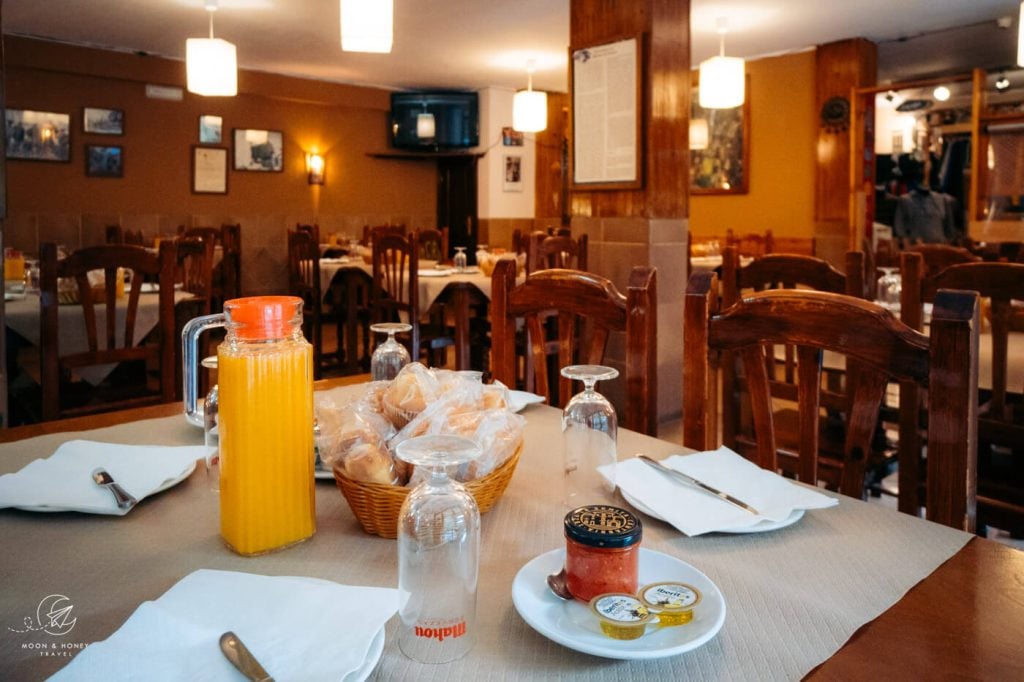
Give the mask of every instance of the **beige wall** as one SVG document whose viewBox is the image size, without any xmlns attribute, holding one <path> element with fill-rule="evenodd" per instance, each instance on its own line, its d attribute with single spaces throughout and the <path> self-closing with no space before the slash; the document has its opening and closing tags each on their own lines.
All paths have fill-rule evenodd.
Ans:
<svg viewBox="0 0 1024 682">
<path fill-rule="evenodd" d="M 371 158 L 367 153 L 387 151 L 388 91 L 241 71 L 237 98 L 203 98 L 186 93 L 180 102 L 147 99 L 146 83 L 184 87 L 184 63 L 5 36 L 7 55 L 7 107 L 71 114 L 71 163 L 53 163 L 7 160 L 8 218 L 5 224 L 5 244 L 36 254 L 40 241 L 56 241 L 74 247 L 103 241 L 104 225 L 117 222 L 151 236 L 176 230 L 176 226 L 241 222 L 243 238 L 243 287 L 246 293 L 281 292 L 286 286 L 286 230 L 297 222 L 319 222 L 322 231 L 357 231 L 365 224 L 400 222 L 415 227 L 435 226 L 436 169 L 433 162 Z M 191 150 L 198 142 L 198 119 L 201 113 L 223 116 L 223 147 L 231 148 L 231 128 L 269 129 L 284 132 L 284 170 L 280 174 L 229 170 L 227 195 L 196 195 L 191 192 Z M 85 177 L 84 145 L 122 145 L 124 160 L 124 178 Z M 83 106 L 123 109 L 126 115 L 124 136 L 88 135 L 81 130 Z M 304 153 L 313 149 L 326 155 L 326 184 L 321 187 L 307 184 Z"/>
<path fill-rule="evenodd" d="M 813 50 L 798 54 L 748 61 L 746 67 L 750 85 L 750 172 L 748 193 L 741 195 L 690 195 L 690 229 L 695 236 L 724 235 L 729 228 L 738 233 L 762 233 L 770 229 L 776 237 L 812 238 L 814 234 L 815 141 L 818 127 L 815 112 L 815 63 Z"/>
</svg>

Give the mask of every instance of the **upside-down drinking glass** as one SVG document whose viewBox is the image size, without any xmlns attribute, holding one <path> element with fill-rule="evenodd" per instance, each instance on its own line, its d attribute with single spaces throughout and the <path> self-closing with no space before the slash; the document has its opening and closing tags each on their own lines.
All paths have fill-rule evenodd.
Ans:
<svg viewBox="0 0 1024 682">
<path fill-rule="evenodd" d="M 408 439 L 397 446 L 396 453 L 399 458 L 429 472 L 429 478 L 412 490 L 401 507 L 398 523 L 399 593 L 403 600 L 400 612 L 399 648 L 410 658 L 425 663 L 444 663 L 463 657 L 472 647 L 476 638 L 476 600 L 479 561 L 480 517 L 475 498 L 459 483 L 449 478 L 446 468 L 477 458 L 481 451 L 473 441 L 450 435 L 433 435 Z"/>
<path fill-rule="evenodd" d="M 884 274 L 878 279 L 877 296 L 878 300 L 882 305 L 891 310 L 896 311 L 900 310 L 901 292 L 901 276 L 896 267 L 880 267 Z"/>
<path fill-rule="evenodd" d="M 406 348 L 395 339 L 395 334 L 411 331 L 412 325 L 405 323 L 378 323 L 371 325 L 370 329 L 376 333 L 386 333 L 388 336 L 385 342 L 377 346 L 373 353 L 371 360 L 371 374 L 374 381 L 394 379 L 403 366 L 410 362 L 410 355 Z"/>
<path fill-rule="evenodd" d="M 467 269 L 467 262 L 466 247 L 462 246 L 455 246 L 456 253 L 453 259 L 454 265 L 457 272 L 465 272 Z"/>
<path fill-rule="evenodd" d="M 563 409 L 562 426 L 564 445 L 564 502 L 567 508 L 573 509 L 585 505 L 612 502 L 615 488 L 613 468 L 610 472 L 614 481 L 609 481 L 598 471 L 598 467 L 605 465 L 614 465 L 616 461 L 617 418 L 614 408 L 607 399 L 594 389 L 596 382 L 616 378 L 619 372 L 613 368 L 596 365 L 571 365 L 560 370 L 563 377 L 584 382 L 584 390 L 572 398 Z"/>
</svg>

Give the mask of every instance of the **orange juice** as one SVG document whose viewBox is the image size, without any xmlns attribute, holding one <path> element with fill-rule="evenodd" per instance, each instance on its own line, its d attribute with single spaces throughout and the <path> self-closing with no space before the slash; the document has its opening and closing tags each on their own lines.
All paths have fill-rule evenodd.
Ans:
<svg viewBox="0 0 1024 682">
<path fill-rule="evenodd" d="M 289 546 L 308 538 L 315 532 L 315 519 L 312 364 L 312 349 L 299 332 L 286 331 L 284 338 L 261 339 L 251 335 L 251 329 L 237 339 L 230 323 L 228 337 L 218 350 L 221 536 L 232 549 L 243 555 L 255 555 Z M 296 300 L 285 297 L 265 297 L 258 299 L 240 299 L 225 306 L 231 319 L 230 305 L 236 302 L 277 299 Z"/>
</svg>

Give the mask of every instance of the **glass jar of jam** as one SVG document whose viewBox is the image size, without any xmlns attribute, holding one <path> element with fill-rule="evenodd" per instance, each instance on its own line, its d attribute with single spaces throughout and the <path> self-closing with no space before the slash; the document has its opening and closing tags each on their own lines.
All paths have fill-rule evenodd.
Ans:
<svg viewBox="0 0 1024 682">
<path fill-rule="evenodd" d="M 642 525 L 639 519 L 627 510 L 605 505 L 589 505 L 572 510 L 564 519 L 564 532 L 566 539 L 566 569 L 568 590 L 577 599 L 587 603 L 597 595 L 607 593 L 636 593 L 638 584 L 639 551 L 642 534 Z"/>
</svg>

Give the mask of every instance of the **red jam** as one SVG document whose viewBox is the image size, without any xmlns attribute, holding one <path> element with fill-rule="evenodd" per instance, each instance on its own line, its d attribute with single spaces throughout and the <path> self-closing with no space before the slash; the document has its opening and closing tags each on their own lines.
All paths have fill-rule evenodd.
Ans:
<svg viewBox="0 0 1024 682">
<path fill-rule="evenodd" d="M 639 550 L 643 530 L 639 520 L 627 510 L 603 505 L 593 505 L 572 510 L 565 518 L 567 588 L 577 600 L 588 602 L 597 595 L 612 592 L 635 594 L 638 586 Z"/>
</svg>

